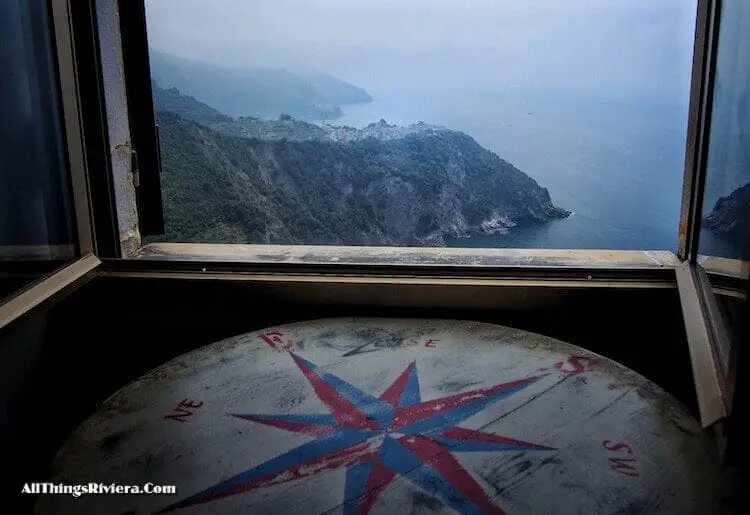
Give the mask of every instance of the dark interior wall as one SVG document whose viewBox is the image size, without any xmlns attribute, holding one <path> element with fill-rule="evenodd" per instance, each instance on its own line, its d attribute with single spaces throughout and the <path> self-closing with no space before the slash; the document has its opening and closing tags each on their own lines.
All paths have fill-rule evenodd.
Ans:
<svg viewBox="0 0 750 515">
<path fill-rule="evenodd" d="M 0 334 L 0 408 L 0 493 L 5 494 L 5 488 L 12 488 L 17 496 L 21 490 L 17 481 L 22 478 L 26 481 L 36 481 L 39 476 L 39 465 L 43 460 L 42 456 L 49 456 L 53 443 L 40 442 L 40 446 L 25 437 L 32 424 L 44 423 L 44 418 L 37 415 L 59 402 L 55 395 L 45 394 L 47 378 L 53 376 L 48 369 L 47 323 L 49 318 L 48 310 L 39 310 L 4 328 Z"/>
<path fill-rule="evenodd" d="M 288 322 L 317 318 L 347 316 L 413 317 L 467 319 L 491 322 L 525 329 L 565 340 L 624 363 L 664 387 L 697 414 L 687 348 L 678 297 L 675 289 L 622 290 L 592 289 L 568 292 L 563 303 L 548 302 L 536 308 L 488 310 L 389 307 L 350 303 L 338 305 L 333 297 L 325 304 L 313 304 L 289 298 L 268 298 L 256 284 L 203 281 L 97 278 L 48 310 L 41 310 L 11 325 L 0 333 L 1 394 L 2 452 L 0 460 L 10 477 L 2 483 L 19 492 L 22 482 L 43 480 L 57 448 L 77 425 L 113 392 L 150 369 L 182 353 L 229 336 Z M 26 498 L 27 508 L 33 499 Z"/>
</svg>

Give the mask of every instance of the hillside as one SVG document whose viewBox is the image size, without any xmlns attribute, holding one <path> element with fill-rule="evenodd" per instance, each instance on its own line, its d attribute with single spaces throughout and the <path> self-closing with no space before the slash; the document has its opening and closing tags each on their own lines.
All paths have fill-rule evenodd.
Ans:
<svg viewBox="0 0 750 515">
<path fill-rule="evenodd" d="M 221 113 L 215 109 L 199 101 L 192 97 L 184 95 L 176 88 L 164 89 L 159 87 L 156 83 L 152 81 L 152 90 L 154 98 L 154 103 L 159 109 L 172 112 L 188 119 L 205 124 L 220 124 L 224 123 L 233 124 L 234 120 L 230 117 Z"/>
<path fill-rule="evenodd" d="M 338 126 L 330 124 L 316 124 L 297 119 L 284 113 L 274 120 L 252 117 L 239 117 L 235 119 L 225 115 L 191 96 L 183 94 L 175 88 L 165 90 L 152 81 L 155 109 L 171 112 L 220 132 L 235 136 L 268 140 L 293 140 L 297 141 L 320 140 L 329 140 L 343 142 L 373 138 L 383 140 L 401 139 L 409 135 L 424 135 L 448 129 L 420 122 L 405 126 L 390 124 L 381 119 L 361 129 L 348 126 Z"/>
<path fill-rule="evenodd" d="M 334 140 L 329 131 L 315 132 L 316 126 L 288 119 L 270 123 L 267 131 L 260 130 L 263 122 L 255 119 L 256 137 L 239 137 L 229 121 L 217 121 L 212 128 L 169 111 L 157 110 L 162 146 L 164 204 L 167 234 L 159 240 L 197 242 L 382 245 L 445 245 L 445 239 L 475 234 L 505 232 L 517 226 L 536 224 L 570 214 L 552 204 L 547 189 L 464 134 L 423 124 L 407 131 L 402 137 L 390 137 L 400 128 L 383 123 L 371 125 L 371 131 L 380 124 L 383 139 L 371 135 L 344 141 Z M 286 125 L 291 132 L 306 136 L 296 140 L 259 137 L 273 132 Z M 165 108 L 157 100 L 165 97 L 156 91 L 157 109 Z M 184 113 L 187 109 L 171 104 L 172 109 Z"/>
<path fill-rule="evenodd" d="M 284 69 L 262 68 L 228 68 L 182 58 L 150 50 L 151 78 L 163 89 L 175 88 L 231 117 L 249 116 L 263 118 L 277 118 L 282 114 L 288 114 L 296 118 L 312 120 L 330 120 L 343 115 L 340 105 L 368 102 L 372 99 L 366 91 L 326 74 L 318 73 L 298 74 Z"/>
</svg>

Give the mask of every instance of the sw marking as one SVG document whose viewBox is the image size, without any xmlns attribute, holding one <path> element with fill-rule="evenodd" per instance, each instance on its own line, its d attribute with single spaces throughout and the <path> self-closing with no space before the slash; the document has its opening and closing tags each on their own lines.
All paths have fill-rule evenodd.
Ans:
<svg viewBox="0 0 750 515">
<path fill-rule="evenodd" d="M 606 440 L 601 443 L 605 449 L 614 453 L 619 453 L 622 455 L 609 458 L 609 468 L 624 476 L 633 477 L 639 477 L 640 474 L 637 468 L 638 462 L 637 458 L 633 457 L 634 451 L 628 444 L 620 442 L 613 442 Z M 624 450 L 624 455 L 629 457 L 622 457 Z"/>
</svg>

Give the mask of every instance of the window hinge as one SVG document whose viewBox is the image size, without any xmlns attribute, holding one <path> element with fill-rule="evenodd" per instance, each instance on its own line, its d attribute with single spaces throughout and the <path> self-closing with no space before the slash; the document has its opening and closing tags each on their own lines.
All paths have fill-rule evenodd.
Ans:
<svg viewBox="0 0 750 515">
<path fill-rule="evenodd" d="M 139 171 L 137 152 L 133 149 L 131 152 L 131 165 L 133 177 L 133 184 L 136 189 L 140 186 L 140 169 Z"/>
</svg>

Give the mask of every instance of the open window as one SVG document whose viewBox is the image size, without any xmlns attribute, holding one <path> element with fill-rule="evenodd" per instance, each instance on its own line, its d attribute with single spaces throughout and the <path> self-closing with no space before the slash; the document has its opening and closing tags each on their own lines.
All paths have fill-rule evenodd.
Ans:
<svg viewBox="0 0 750 515">
<path fill-rule="evenodd" d="M 198 2 L 188 10 L 178 2 L 130 2 L 119 7 L 127 105 L 133 144 L 149 147 L 138 152 L 135 193 L 118 208 L 129 219 L 136 203 L 140 238 L 123 253 L 127 257 L 217 262 L 444 265 L 567 266 L 620 269 L 675 266 L 696 8 L 681 1 L 659 6 L 563 8 L 547 1 L 522 10 L 509 5 L 467 7 L 457 2 L 442 6 L 438 17 L 429 1 L 407 6 L 367 2 L 345 7 L 319 2 L 287 9 Z M 606 29 L 631 15 L 652 20 L 637 29 L 643 38 L 615 37 Z M 350 28 L 333 39 L 323 20 L 345 18 Z M 387 38 L 381 36 L 394 20 L 415 29 Z M 445 19 L 460 19 L 467 31 L 446 31 Z M 555 20 L 546 28 L 527 23 L 531 18 Z M 559 49 L 542 51 L 551 38 L 563 41 Z M 226 32 L 252 34 L 242 41 L 227 39 Z M 565 29 L 571 18 L 582 28 L 579 34 Z M 151 113 L 161 134 L 155 144 Z M 498 31 L 498 23 L 522 28 Z M 571 75 L 566 62 L 581 72 Z"/>
<path fill-rule="evenodd" d="M 439 281 L 451 277 L 475 280 L 544 281 L 583 287 L 679 287 L 703 422 L 708 428 L 730 412 L 732 345 L 747 282 L 743 264 L 749 201 L 743 197 L 750 167 L 746 146 L 748 69 L 744 53 L 749 10 L 738 2 L 697 1 L 579 7 L 542 2 L 529 7 L 442 5 L 443 16 L 428 2 L 405 6 L 367 2 L 345 7 L 319 2 L 289 9 L 212 2 L 185 8 L 178 2 L 130 2 L 119 11 L 130 132 L 138 155 L 135 186 L 139 234 L 117 266 L 126 273 L 163 272 L 221 277 L 258 273 L 373 276 Z M 382 37 L 396 20 L 411 30 Z M 332 32 L 322 20 L 338 19 L 348 29 Z M 446 30 L 445 19 L 459 20 L 468 31 Z M 623 19 L 642 20 L 618 36 Z M 497 23 L 508 23 L 515 30 L 497 30 Z"/>
<path fill-rule="evenodd" d="M 741 310 L 745 302 L 747 281 L 748 219 L 750 212 L 745 197 L 746 185 L 750 179 L 750 155 L 742 142 L 750 130 L 750 110 L 743 98 L 750 87 L 747 65 L 742 55 L 747 45 L 746 29 L 750 20 L 750 9 L 738 2 L 704 2 L 699 5 L 692 97 L 690 135 L 694 143 L 688 147 L 681 233 L 686 234 L 680 246 L 680 257 L 685 260 L 677 272 L 687 332 L 690 342 L 696 388 L 700 400 L 704 425 L 712 424 L 732 411 L 732 399 L 736 378 L 733 371 L 737 363 L 743 321 Z"/>
<path fill-rule="evenodd" d="M 713 426 L 733 412 L 747 278 L 745 245 L 750 207 L 745 184 L 750 180 L 747 43 L 750 13 L 745 3 L 708 0 L 598 4 L 494 2 L 468 7 L 465 2 L 418 2 L 300 3 L 291 8 L 248 2 L 214 2 L 93 0 L 77 3 L 51 2 L 57 69 L 36 75 L 60 86 L 59 108 L 36 106 L 52 121 L 37 132 L 58 145 L 42 155 L 57 160 L 63 147 L 67 158 L 52 169 L 72 175 L 64 211 L 71 229 L 66 240 L 79 264 L 70 282 L 104 261 L 102 273 L 108 276 L 263 283 L 278 295 L 331 296 L 342 303 L 368 295 L 404 303 L 460 301 L 490 309 L 575 289 L 674 289 L 680 293 L 703 426 Z M 35 304 L 13 302 L 2 305 L 10 320 Z"/>
<path fill-rule="evenodd" d="M 82 69 L 75 56 L 74 19 L 66 2 L 24 1 L 11 0 L 0 7 L 0 62 L 5 74 L 0 87 L 0 107 L 3 135 L 0 139 L 0 204 L 2 211 L 0 222 L 0 328 L 89 274 L 100 263 L 96 257 L 90 213 L 89 167 L 95 160 L 95 147 L 85 149 L 87 135 L 82 120 L 82 103 L 78 77 Z"/>
<path fill-rule="evenodd" d="M 610 358 L 638 372 L 684 403 L 719 447 L 726 463 L 747 463 L 748 285 L 750 131 L 750 3 L 726 0 L 643 2 L 463 2 L 242 2 L 187 0 L 9 1 L 0 10 L 0 61 L 18 80 L 0 83 L 0 110 L 13 128 L 0 143 L 0 209 L 7 209 L 0 223 L 0 352 L 8 364 L 9 418 L 21 413 L 8 447 L 40 436 L 49 413 L 30 410 L 58 381 L 79 412 L 57 407 L 70 423 L 138 375 L 178 355 L 230 335 L 298 320 L 338 316 L 440 318 L 485 321 L 558 338 Z M 92 371 L 78 356 L 100 353 L 103 345 L 118 352 L 116 363 Z M 93 277 L 92 283 L 50 310 L 44 308 Z M 60 343 L 73 333 L 77 340 L 71 347 Z"/>
</svg>

